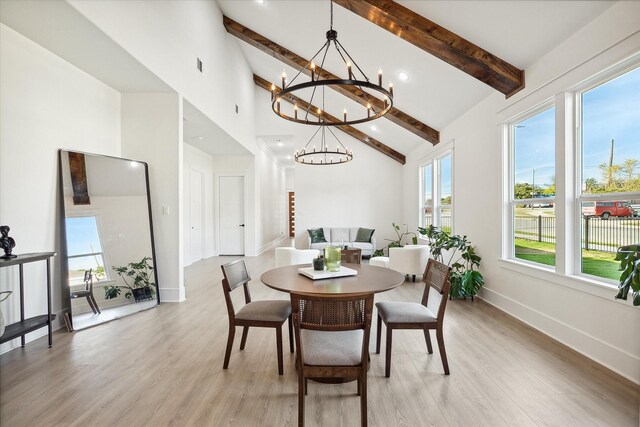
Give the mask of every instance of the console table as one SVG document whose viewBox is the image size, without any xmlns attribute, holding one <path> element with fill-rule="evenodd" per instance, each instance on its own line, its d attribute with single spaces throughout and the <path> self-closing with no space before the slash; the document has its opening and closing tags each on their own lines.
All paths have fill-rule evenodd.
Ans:
<svg viewBox="0 0 640 427">
<path fill-rule="evenodd" d="M 20 288 L 19 292 L 20 300 L 20 321 L 6 326 L 4 334 L 0 338 L 0 344 L 12 340 L 21 336 L 21 346 L 25 347 L 25 335 L 36 330 L 46 326 L 48 327 L 48 343 L 50 348 L 52 345 L 52 321 L 56 318 L 51 313 L 51 270 L 50 261 L 51 257 L 55 256 L 56 252 L 44 252 L 40 253 L 21 254 L 14 258 L 4 259 L 0 259 L 0 268 L 8 267 L 16 265 L 19 267 L 19 282 Z M 47 281 L 46 285 L 47 295 L 47 314 L 39 315 L 25 319 L 24 314 L 24 283 L 23 264 L 46 260 L 47 268 Z"/>
</svg>

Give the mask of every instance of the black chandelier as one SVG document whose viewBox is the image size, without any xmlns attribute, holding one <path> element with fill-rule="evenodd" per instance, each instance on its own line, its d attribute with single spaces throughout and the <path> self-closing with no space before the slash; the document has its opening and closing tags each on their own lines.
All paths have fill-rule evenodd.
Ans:
<svg viewBox="0 0 640 427">
<path fill-rule="evenodd" d="M 333 1 L 331 1 L 330 20 L 330 29 L 326 34 L 327 41 L 323 45 L 305 66 L 295 76 L 288 84 L 284 71 L 281 78 L 281 90 L 272 83 L 271 92 L 272 109 L 279 116 L 287 120 L 302 124 L 320 126 L 335 126 L 350 125 L 367 122 L 382 117 L 393 107 L 393 86 L 391 82 L 386 90 L 382 85 L 382 70 L 378 72 L 377 84 L 370 80 L 338 40 L 337 32 L 333 28 Z M 364 112 L 356 117 L 349 118 L 345 107 L 342 118 L 331 116 L 326 113 L 324 91 L 327 86 L 358 88 L 363 97 L 369 101 Z M 323 69 L 329 50 L 332 44 L 347 69 L 347 79 L 320 79 L 320 73 L 316 73 L 316 59 L 320 54 L 322 57 L 319 68 Z M 294 84 L 304 70 L 309 70 L 311 81 Z M 295 94 L 307 89 L 312 89 L 310 98 L 307 102 Z M 373 98 L 365 89 L 380 93 L 384 97 L 382 105 Z M 320 99 L 322 107 L 318 107 L 313 111 L 313 102 L 317 92 L 321 92 Z M 282 104 L 282 100 L 286 100 L 293 104 L 293 111 L 286 111 Z M 316 119 L 310 119 L 309 114 L 316 117 Z M 301 99 L 301 106 L 297 101 Z"/>
<path fill-rule="evenodd" d="M 294 160 L 299 163 L 313 165 L 328 165 L 345 163 L 350 161 L 354 158 L 352 151 L 345 147 L 330 127 L 319 127 L 302 150 L 294 152 Z M 329 149 L 327 141 L 327 131 L 334 137 L 337 142 L 336 149 L 334 150 Z M 320 134 L 320 145 L 319 149 L 315 146 L 309 146 L 319 132 Z"/>
</svg>

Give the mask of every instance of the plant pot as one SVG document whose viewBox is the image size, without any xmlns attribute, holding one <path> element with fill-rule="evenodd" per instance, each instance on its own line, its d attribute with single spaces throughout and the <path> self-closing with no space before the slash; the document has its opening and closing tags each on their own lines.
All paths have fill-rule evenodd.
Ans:
<svg viewBox="0 0 640 427">
<path fill-rule="evenodd" d="M 153 295 L 150 287 L 146 287 L 142 288 L 136 288 L 132 290 L 132 293 L 136 302 L 138 302 L 150 300 L 153 298 Z"/>
</svg>

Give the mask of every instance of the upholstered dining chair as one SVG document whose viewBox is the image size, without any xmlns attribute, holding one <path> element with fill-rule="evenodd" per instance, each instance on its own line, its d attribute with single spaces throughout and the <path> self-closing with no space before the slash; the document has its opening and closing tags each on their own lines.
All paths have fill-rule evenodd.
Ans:
<svg viewBox="0 0 640 427">
<path fill-rule="evenodd" d="M 373 302 L 373 293 L 361 293 L 346 295 L 323 295 L 296 293 L 292 292 L 290 296 L 297 351 L 298 381 L 298 426 L 304 426 L 305 415 L 304 410 L 308 378 L 338 378 L 357 379 L 357 393 L 360 397 L 361 415 L 361 426 L 367 426 L 367 385 L 368 351 Z"/>
<path fill-rule="evenodd" d="M 236 326 L 243 326 L 240 350 L 244 350 L 248 333 L 250 327 L 262 327 L 275 328 L 276 336 L 278 367 L 279 376 L 283 374 L 282 325 L 288 319 L 290 350 L 293 354 L 293 336 L 291 318 L 291 309 L 290 302 L 286 300 L 273 300 L 251 301 L 250 293 L 248 284 L 251 279 L 245 265 L 244 260 L 237 260 L 221 266 L 224 277 L 222 282 L 229 319 L 229 330 L 223 368 L 227 370 L 234 339 Z M 236 313 L 231 296 L 231 292 L 242 285 L 244 289 L 245 305 Z"/>
<path fill-rule="evenodd" d="M 70 293 L 70 297 L 73 299 L 82 298 L 86 298 L 88 303 L 94 314 L 100 314 L 102 310 L 100 310 L 93 294 L 93 278 L 92 269 L 88 269 L 90 270 L 85 270 L 83 280 L 84 287 L 82 290 L 72 291 Z"/>
<path fill-rule="evenodd" d="M 421 303 L 409 302 L 379 302 L 375 304 L 378 310 L 378 318 L 376 348 L 376 354 L 380 353 L 382 322 L 386 324 L 386 345 L 385 376 L 390 378 L 392 338 L 392 330 L 397 329 L 423 329 L 429 355 L 433 353 L 429 329 L 435 329 L 439 350 L 443 365 L 445 374 L 450 375 L 443 337 L 443 323 L 450 285 L 448 278 L 450 269 L 447 265 L 430 258 L 427 264 L 423 277 L 425 287 Z"/>
</svg>

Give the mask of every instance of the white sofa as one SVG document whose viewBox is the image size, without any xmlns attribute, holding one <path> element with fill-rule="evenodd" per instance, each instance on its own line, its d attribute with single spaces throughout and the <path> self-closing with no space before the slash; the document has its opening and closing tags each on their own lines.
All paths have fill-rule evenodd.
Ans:
<svg viewBox="0 0 640 427">
<path fill-rule="evenodd" d="M 335 246 L 347 245 L 350 247 L 358 248 L 362 250 L 362 256 L 371 257 L 376 247 L 376 239 L 372 236 L 370 242 L 356 242 L 356 237 L 359 227 L 353 227 L 345 228 L 333 227 L 331 228 L 323 227 L 322 226 L 326 242 L 318 243 L 311 243 L 311 238 L 308 237 L 309 248 L 321 250 L 330 245 Z"/>
<path fill-rule="evenodd" d="M 306 264 L 311 264 L 314 258 L 318 258 L 320 251 L 316 249 L 298 249 L 290 247 L 279 247 L 275 249 L 275 266 L 279 267 L 291 265 Z"/>
</svg>

